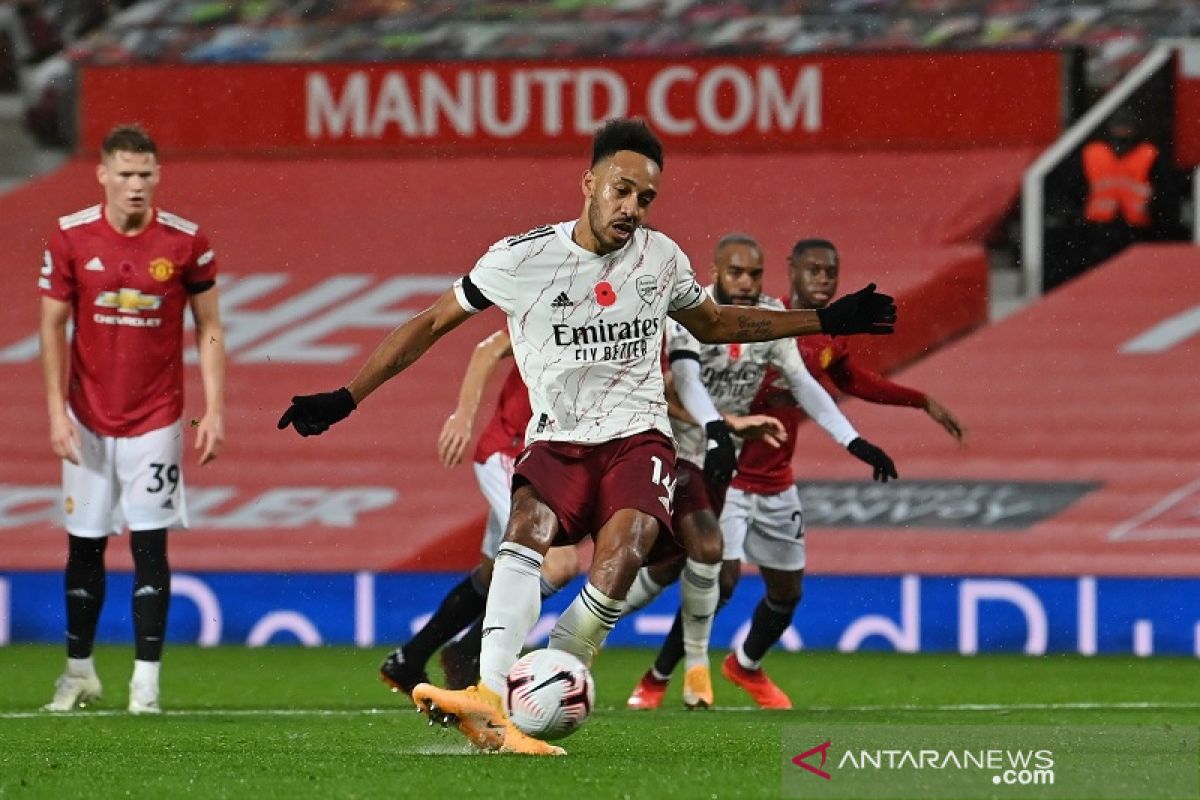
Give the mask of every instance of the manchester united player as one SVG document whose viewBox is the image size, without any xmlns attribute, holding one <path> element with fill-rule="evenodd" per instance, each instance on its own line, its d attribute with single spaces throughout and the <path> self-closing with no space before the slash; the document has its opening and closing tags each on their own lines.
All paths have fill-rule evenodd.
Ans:
<svg viewBox="0 0 1200 800">
<path fill-rule="evenodd" d="M 60 218 L 48 246 L 38 285 L 42 295 L 40 335 L 52 451 L 63 460 L 64 508 L 69 547 L 65 575 L 67 622 L 67 667 L 46 710 L 64 713 L 99 698 L 102 688 L 91 658 L 95 632 L 105 593 L 104 554 L 109 537 L 128 527 L 135 568 L 133 599 L 135 659 L 127 709 L 132 713 L 159 713 L 159 670 L 169 602 L 170 572 L 167 557 L 167 528 L 187 526 L 182 463 L 183 364 L 182 337 L 185 308 L 190 308 L 195 320 L 206 411 L 193 425 L 200 465 L 216 459 L 223 442 L 224 333 L 218 309 L 217 264 L 207 239 L 196 224 L 153 206 L 160 175 L 155 144 L 141 128 L 125 125 L 113 129 L 103 142 L 97 178 L 104 191 L 104 203 Z M 68 319 L 76 324 L 69 348 L 66 335 Z"/>
<path fill-rule="evenodd" d="M 415 686 L 429 680 L 424 668 L 430 656 L 441 646 L 442 665 L 450 688 L 463 688 L 477 681 L 482 615 L 496 555 L 510 511 L 513 462 L 524 447 L 525 432 L 532 413 L 528 392 L 515 365 L 502 384 L 494 412 L 475 447 L 473 467 L 478 485 L 489 506 L 479 565 L 448 593 L 429 620 L 407 643 L 388 654 L 380 668 L 381 678 L 395 690 L 410 694 Z M 438 457 L 448 469 L 459 464 L 472 438 L 475 418 L 487 383 L 500 362 L 513 354 L 508 332 L 497 331 L 480 342 L 474 350 L 463 379 L 455 411 L 446 420 L 438 439 Z M 553 595 L 575 575 L 579 563 L 574 548 L 551 548 L 542 567 L 541 592 L 543 599 Z M 467 626 L 471 629 L 457 642 L 449 641 Z"/>
<path fill-rule="evenodd" d="M 704 342 L 759 341 L 816 333 L 891 333 L 895 319 L 894 303 L 870 286 L 819 311 L 790 311 L 719 306 L 697 284 L 687 256 L 666 236 L 642 225 L 657 195 L 663 163 L 662 146 L 643 121 L 611 120 L 595 133 L 590 164 L 579 181 L 584 206 L 578 219 L 545 226 L 496 242 L 471 270 L 430 307 L 389 333 L 346 387 L 321 394 L 294 397 L 278 423 L 305 435 L 321 434 L 471 315 L 496 305 L 506 314 L 516 360 L 529 391 L 533 412 L 525 449 L 515 465 L 512 510 L 496 559 L 484 619 L 480 686 L 454 692 L 422 683 L 412 692 L 415 703 L 433 721 L 451 723 L 478 748 L 542 755 L 563 754 L 563 749 L 524 735 L 504 714 L 500 693 L 538 614 L 541 564 L 549 545 L 594 536 L 595 550 L 587 585 L 555 625 L 550 644 L 590 662 L 624 608 L 625 596 L 641 564 L 652 555 L 660 530 L 670 538 L 675 467 L 660 364 L 663 329 L 668 314 Z"/>
<path fill-rule="evenodd" d="M 720 521 L 725 540 L 721 585 L 722 604 L 731 597 L 739 576 L 742 559 L 759 565 L 767 593 L 756 609 L 745 642 L 722 662 L 722 674 L 747 691 L 762 708 L 791 708 L 790 698 L 761 670 L 761 660 L 787 628 L 800 601 L 805 560 L 802 512 L 792 469 L 797 427 L 804 417 L 787 388 L 769 375 L 750 410 L 778 417 L 787 432 L 783 447 L 772 447 L 758 441 L 748 441 L 742 452 Z M 796 339 L 806 366 L 814 376 L 827 376 L 842 392 L 876 403 L 921 408 L 958 441 L 965 439 L 965 429 L 949 410 L 925 393 L 892 382 L 854 361 L 852 344 L 845 338 L 822 335 Z M 837 293 L 839 260 L 835 245 L 822 239 L 808 239 L 797 242 L 789 259 L 790 308 L 824 308 Z M 668 677 L 685 653 L 677 623 L 660 650 L 650 677 Z M 636 708 L 657 708 L 667 683 L 643 679 L 629 701 Z"/>
</svg>

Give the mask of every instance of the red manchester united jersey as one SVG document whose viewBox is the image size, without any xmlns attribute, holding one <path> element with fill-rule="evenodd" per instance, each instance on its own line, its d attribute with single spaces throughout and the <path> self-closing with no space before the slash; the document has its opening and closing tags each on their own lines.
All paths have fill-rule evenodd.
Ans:
<svg viewBox="0 0 1200 800">
<path fill-rule="evenodd" d="M 496 409 L 477 444 L 474 457 L 477 463 L 483 463 L 494 453 L 499 452 L 514 457 L 523 450 L 527 426 L 533 414 L 527 388 L 522 380 L 518 369 L 514 366 L 507 377 L 498 396 Z"/>
<path fill-rule="evenodd" d="M 46 252 L 38 284 L 42 295 L 72 304 L 74 315 L 68 395 L 69 405 L 82 424 L 101 435 L 129 437 L 165 426 L 181 418 L 183 407 L 183 322 L 189 294 L 209 288 L 215 279 L 217 264 L 206 238 L 194 223 L 157 209 L 150 224 L 135 236 L 125 236 L 113 228 L 104 217 L 100 205 L 60 218 Z"/>
</svg>

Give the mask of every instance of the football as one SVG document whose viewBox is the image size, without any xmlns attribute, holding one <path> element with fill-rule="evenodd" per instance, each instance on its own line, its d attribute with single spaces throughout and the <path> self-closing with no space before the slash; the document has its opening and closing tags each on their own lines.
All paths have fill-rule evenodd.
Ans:
<svg viewBox="0 0 1200 800">
<path fill-rule="evenodd" d="M 507 688 L 504 698 L 505 708 L 512 722 L 522 731 L 531 736 L 545 740 L 561 739 L 574 732 L 586 721 L 594 705 L 594 683 L 589 670 L 576 656 L 561 650 L 541 649 L 526 654 L 516 662 L 507 677 Z"/>
</svg>

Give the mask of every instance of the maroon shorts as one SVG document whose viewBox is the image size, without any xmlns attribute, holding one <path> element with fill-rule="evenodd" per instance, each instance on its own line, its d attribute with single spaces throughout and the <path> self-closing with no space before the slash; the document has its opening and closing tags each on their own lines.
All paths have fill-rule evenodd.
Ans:
<svg viewBox="0 0 1200 800">
<path fill-rule="evenodd" d="M 654 516 L 668 535 L 672 532 L 671 520 L 672 498 L 675 481 L 675 452 L 672 442 L 662 433 L 652 430 L 596 445 L 541 441 L 529 445 L 516 461 L 513 480 L 514 491 L 523 483 L 531 485 L 543 501 L 557 516 L 560 526 L 554 545 L 572 544 L 596 533 L 619 509 L 634 509 Z"/>
<path fill-rule="evenodd" d="M 674 518 L 679 520 L 694 512 L 708 510 L 719 518 L 724 502 L 724 497 L 727 486 L 718 487 L 719 496 L 715 496 L 712 487 L 706 482 L 702 469 L 691 462 L 680 459 L 676 465 L 678 480 L 675 493 Z"/>
</svg>

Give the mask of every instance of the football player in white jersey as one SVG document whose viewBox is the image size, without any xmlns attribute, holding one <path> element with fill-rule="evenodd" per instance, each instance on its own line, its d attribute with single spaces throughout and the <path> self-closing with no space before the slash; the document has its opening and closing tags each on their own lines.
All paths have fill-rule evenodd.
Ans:
<svg viewBox="0 0 1200 800">
<path fill-rule="evenodd" d="M 732 476 L 736 455 L 715 488 L 711 464 L 725 416 L 745 417 L 770 367 L 777 371 L 794 399 L 834 440 L 867 464 L 883 479 L 898 477 L 892 460 L 883 450 L 861 438 L 827 392 L 806 368 L 794 341 L 787 340 L 741 344 L 702 344 L 678 323 L 668 323 L 668 353 L 674 385 L 684 408 L 694 421 L 671 418 L 678 452 L 678 472 L 682 475 L 692 465 L 704 464 L 713 496 L 713 511 L 723 520 L 724 492 Z M 718 589 L 719 566 L 699 565 L 679 560 L 642 568 L 627 597 L 627 612 L 645 607 L 682 573 L 682 605 L 674 625 L 679 626 L 686 663 L 684 704 L 696 708 L 697 686 L 704 688 L 705 705 L 712 705 L 712 693 L 708 673 L 708 639 L 715 610 L 730 597 L 735 582 L 723 576 Z M 744 234 L 729 234 L 720 240 L 713 255 L 713 284 L 707 291 L 724 304 L 780 309 L 782 302 L 762 294 L 764 269 L 762 249 L 756 240 Z M 628 700 L 628 707 L 641 710 L 660 707 L 671 672 L 656 665 L 646 672 Z M 798 558 L 802 567 L 804 542 L 791 536 L 797 526 L 789 525 L 787 539 L 769 544 L 786 552 L 789 566 Z M 730 537 L 716 518 L 703 525 L 688 525 L 675 522 L 688 538 L 703 534 Z M 725 541 L 724 550 L 740 549 L 742 543 Z M 708 612 L 701 624 L 695 608 Z M 710 579 L 697 586 L 696 573 Z"/>
<path fill-rule="evenodd" d="M 596 547 L 587 585 L 554 626 L 550 646 L 571 652 L 589 664 L 623 610 L 630 585 L 660 538 L 670 542 L 675 466 L 660 363 L 663 332 L 668 314 L 703 342 L 765 341 L 809 334 L 891 333 L 897 316 L 893 299 L 869 286 L 822 309 L 789 311 L 717 305 L 696 282 L 688 258 L 669 237 L 642 226 L 659 191 L 663 162 L 663 147 L 644 121 L 619 119 L 606 122 L 594 136 L 592 158 L 579 183 L 584 205 L 578 218 L 496 242 L 471 270 L 429 307 L 389 333 L 346 387 L 329 392 L 294 397 L 278 423 L 305 436 L 321 434 L 470 316 L 495 304 L 506 314 L 516 362 L 530 391 L 533 413 L 524 450 L 515 465 L 512 506 L 503 544 L 498 549 L 484 620 L 480 686 L 453 692 L 422 683 L 412 692 L 419 709 L 433 720 L 452 724 L 480 749 L 544 755 L 563 754 L 563 749 L 525 735 L 508 720 L 501 701 L 507 676 L 540 612 L 539 567 L 548 548 L 593 535 Z"/>
</svg>

